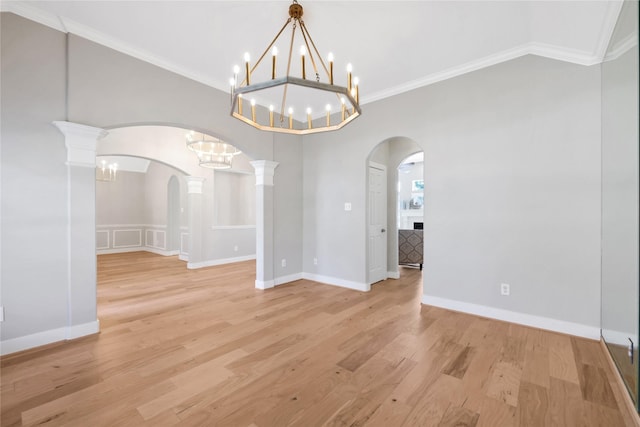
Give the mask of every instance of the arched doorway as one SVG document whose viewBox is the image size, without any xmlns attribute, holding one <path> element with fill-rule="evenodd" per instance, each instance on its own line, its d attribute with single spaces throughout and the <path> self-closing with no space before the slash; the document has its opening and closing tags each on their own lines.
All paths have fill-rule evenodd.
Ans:
<svg viewBox="0 0 640 427">
<path fill-rule="evenodd" d="M 386 184 L 381 189 L 386 193 L 376 201 L 369 193 L 372 182 L 368 173 L 366 181 L 367 209 L 367 283 L 371 284 L 380 280 L 380 276 L 374 276 L 374 270 L 381 267 L 372 263 L 377 262 L 384 262 L 385 275 L 382 279 L 400 277 L 398 250 L 398 208 L 400 201 L 398 195 L 398 166 L 409 156 L 423 151 L 422 147 L 412 139 L 405 137 L 392 137 L 381 142 L 373 148 L 366 160 L 368 172 L 371 166 L 379 169 L 382 165 L 386 171 Z M 379 211 L 380 207 L 371 206 L 373 202 L 380 204 L 380 199 L 385 200 L 385 231 L 386 255 L 382 261 L 375 258 L 373 254 L 377 249 L 373 247 L 375 240 L 370 238 L 374 233 L 372 220 L 375 218 L 374 209 Z"/>
</svg>

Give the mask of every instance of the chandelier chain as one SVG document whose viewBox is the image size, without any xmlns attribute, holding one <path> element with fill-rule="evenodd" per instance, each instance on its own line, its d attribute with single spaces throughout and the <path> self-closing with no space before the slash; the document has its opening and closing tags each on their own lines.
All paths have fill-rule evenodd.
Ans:
<svg viewBox="0 0 640 427">
<path fill-rule="evenodd" d="M 296 22 L 299 22 L 298 19 L 294 19 L 293 27 L 292 28 L 291 39 L 289 49 L 289 53 L 288 58 L 286 75 L 288 76 L 290 73 L 292 55 L 296 29 L 297 27 Z M 288 84 L 284 84 L 283 99 L 281 104 L 280 121 L 282 125 L 284 118 L 284 114 L 287 96 Z"/>
</svg>

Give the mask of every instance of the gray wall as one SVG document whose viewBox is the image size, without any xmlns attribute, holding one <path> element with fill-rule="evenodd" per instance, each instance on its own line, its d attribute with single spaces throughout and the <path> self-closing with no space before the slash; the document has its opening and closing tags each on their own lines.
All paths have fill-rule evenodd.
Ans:
<svg viewBox="0 0 640 427">
<path fill-rule="evenodd" d="M 54 120 L 65 120 L 65 35 L 27 20 L 3 13 L 0 18 L 1 44 L 1 151 L 1 233 L 0 300 L 5 309 L 5 321 L 0 324 L 0 335 L 6 340 L 47 330 L 64 327 L 67 323 L 67 291 L 68 279 L 67 180 L 66 153 L 63 135 L 50 123 Z"/>
<path fill-rule="evenodd" d="M 301 216 L 301 151 L 299 138 L 257 131 L 229 116 L 227 94 L 73 35 L 66 35 L 9 13 L 2 13 L 2 242 L 2 248 L 13 248 L 2 252 L 2 299 L 7 319 L 1 324 L 2 341 L 66 326 L 67 317 L 67 198 L 66 152 L 63 135 L 50 123 L 57 119 L 103 128 L 113 128 L 130 124 L 169 124 L 218 136 L 239 147 L 251 158 L 277 161 L 288 180 L 279 180 L 274 191 L 277 202 L 274 214 L 275 218 L 286 218 L 285 223 L 276 222 L 277 232 L 274 251 L 288 260 L 288 271 L 301 274 L 302 221 Z M 208 223 L 204 225 L 205 241 L 212 232 L 213 178 L 208 175 L 204 185 L 203 204 Z M 208 248 L 203 256 L 228 256 L 226 252 L 218 255 L 216 248 Z M 224 249 L 231 256 L 237 256 L 232 247 Z"/>
<path fill-rule="evenodd" d="M 425 150 L 425 243 L 424 294 L 431 296 L 594 326 L 599 325 L 600 229 L 600 118 L 599 67 L 584 67 L 532 56 L 528 56 L 364 106 L 364 115 L 338 133 L 305 137 L 304 149 L 304 271 L 313 270 L 312 257 L 318 256 L 317 274 L 363 283 L 366 279 L 365 196 L 367 156 L 377 144 L 393 136 L 405 136 L 419 143 Z M 511 297 L 500 297 L 499 283 L 511 283 Z M 353 212 L 344 212 L 343 202 L 352 201 Z"/>
<path fill-rule="evenodd" d="M 118 171 L 116 180 L 112 182 L 100 181 L 96 181 L 96 226 L 103 226 L 123 224 L 153 224 L 153 222 L 147 221 L 147 214 L 145 211 L 146 175 L 140 172 Z"/>
<path fill-rule="evenodd" d="M 608 342 L 624 345 L 628 345 L 627 336 L 638 342 L 638 234 L 638 196 L 639 192 L 638 177 L 638 45 L 616 60 L 605 62 L 602 66 L 602 125 L 602 180 L 602 323 L 603 335 Z"/>
</svg>

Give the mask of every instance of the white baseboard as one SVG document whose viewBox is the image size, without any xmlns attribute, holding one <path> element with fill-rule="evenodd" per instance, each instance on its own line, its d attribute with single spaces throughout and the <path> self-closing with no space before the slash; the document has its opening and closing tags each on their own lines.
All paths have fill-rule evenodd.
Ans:
<svg viewBox="0 0 640 427">
<path fill-rule="evenodd" d="M 600 340 L 600 329 L 596 327 L 539 316 L 527 314 L 486 306 L 470 303 L 452 300 L 428 295 L 422 295 L 422 304 L 429 305 L 480 316 L 509 322 L 533 327 L 567 334 L 595 340 Z"/>
<path fill-rule="evenodd" d="M 256 255 L 255 254 L 251 255 L 239 257 L 221 259 L 213 260 L 198 262 L 188 262 L 187 267 L 189 269 L 196 269 L 201 268 L 221 265 L 252 260 L 256 260 Z"/>
<path fill-rule="evenodd" d="M 303 274 L 301 273 L 297 273 L 295 274 L 289 275 L 276 278 L 274 281 L 274 286 L 277 286 L 299 280 L 303 278 Z"/>
<path fill-rule="evenodd" d="M 256 280 L 255 283 L 255 288 L 263 290 L 273 288 L 275 285 L 275 281 L 271 280 L 272 281 L 262 281 Z"/>
<path fill-rule="evenodd" d="M 144 250 L 145 251 L 156 254 L 164 256 L 172 256 L 179 255 L 179 250 L 168 250 L 158 249 L 150 247 L 145 247 Z"/>
<path fill-rule="evenodd" d="M 121 253 L 137 252 L 144 251 L 164 256 L 169 256 L 180 255 L 178 250 L 169 251 L 150 247 L 140 246 L 136 246 L 134 247 L 123 248 L 109 249 L 100 249 L 96 250 L 96 255 L 101 255 Z"/>
<path fill-rule="evenodd" d="M 69 340 L 98 333 L 100 329 L 98 320 L 92 322 L 49 330 L 7 340 L 0 341 L 0 355 L 6 355 L 57 342 Z"/>
<path fill-rule="evenodd" d="M 181 261 L 188 262 L 189 259 L 188 254 L 179 254 L 178 259 Z"/>
<path fill-rule="evenodd" d="M 302 273 L 302 278 L 326 284 L 350 289 L 357 290 L 363 292 L 368 292 L 372 289 L 370 284 L 356 282 L 327 276 L 320 275 L 309 273 Z"/>
<path fill-rule="evenodd" d="M 630 332 L 617 331 L 606 329 L 602 329 L 601 333 L 604 340 L 607 343 L 625 346 L 626 347 L 630 344 L 629 339 L 630 338 L 634 341 L 634 345 L 638 347 L 638 334 Z"/>
<path fill-rule="evenodd" d="M 388 271 L 387 274 L 387 278 L 395 279 L 399 279 L 400 278 L 400 274 L 399 271 L 394 272 L 392 271 Z"/>
</svg>

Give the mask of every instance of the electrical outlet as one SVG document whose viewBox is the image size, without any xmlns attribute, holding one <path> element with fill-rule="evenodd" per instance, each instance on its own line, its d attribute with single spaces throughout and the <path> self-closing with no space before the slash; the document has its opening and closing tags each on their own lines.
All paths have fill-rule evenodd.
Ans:
<svg viewBox="0 0 640 427">
<path fill-rule="evenodd" d="M 286 267 L 286 259 L 282 259 L 281 264 L 282 267 Z"/>
<path fill-rule="evenodd" d="M 346 211 L 350 211 L 352 210 L 352 206 L 350 202 L 346 202 L 344 205 L 344 210 Z"/>
<path fill-rule="evenodd" d="M 508 284 L 502 283 L 501 286 L 501 295 L 505 296 L 509 296 L 510 294 L 510 285 Z"/>
<path fill-rule="evenodd" d="M 313 260 L 313 264 L 316 265 L 318 265 L 318 261 L 317 258 L 314 258 Z"/>
</svg>

